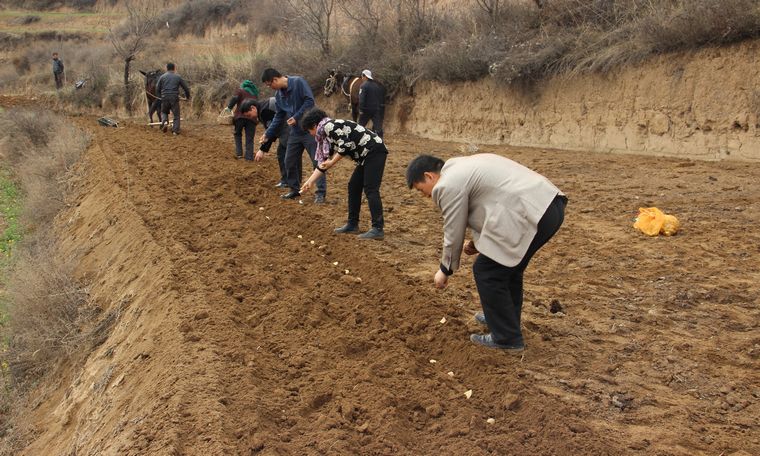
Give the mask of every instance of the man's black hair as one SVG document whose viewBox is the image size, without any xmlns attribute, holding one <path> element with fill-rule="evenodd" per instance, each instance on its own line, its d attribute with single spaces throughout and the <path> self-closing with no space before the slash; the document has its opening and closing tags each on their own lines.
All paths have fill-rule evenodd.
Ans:
<svg viewBox="0 0 760 456">
<path fill-rule="evenodd" d="M 245 113 L 249 112 L 252 108 L 257 106 L 257 100 L 252 98 L 249 98 L 242 102 L 240 106 L 240 111 L 241 113 Z"/>
<path fill-rule="evenodd" d="M 274 78 L 281 77 L 283 76 L 280 72 L 273 68 L 268 68 L 263 71 L 261 78 L 261 82 L 266 83 L 271 82 Z"/>
<path fill-rule="evenodd" d="M 308 111 L 303 117 L 301 123 L 301 127 L 305 130 L 309 130 L 319 124 L 321 120 L 328 116 L 324 111 L 316 107 Z"/>
<path fill-rule="evenodd" d="M 171 62 L 170 62 L 166 64 L 166 67 L 167 71 L 174 71 L 175 69 L 175 64 Z"/>
<path fill-rule="evenodd" d="M 424 172 L 440 173 L 440 172 L 445 162 L 439 158 L 429 155 L 419 155 L 412 160 L 409 164 L 406 171 L 406 179 L 408 187 L 411 189 L 415 183 L 421 182 L 425 181 Z"/>
</svg>

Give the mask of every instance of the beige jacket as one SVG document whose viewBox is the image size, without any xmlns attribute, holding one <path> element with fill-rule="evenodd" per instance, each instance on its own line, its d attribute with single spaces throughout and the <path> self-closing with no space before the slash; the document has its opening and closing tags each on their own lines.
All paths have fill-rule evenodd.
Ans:
<svg viewBox="0 0 760 456">
<path fill-rule="evenodd" d="M 562 192 L 545 177 L 509 159 L 493 154 L 477 154 L 471 156 L 448 159 L 442 168 L 439 179 L 432 191 L 432 199 L 442 213 L 444 222 L 444 236 L 441 266 L 454 272 L 459 267 L 466 229 L 470 228 L 475 245 L 480 252 L 502 265 L 510 267 L 515 266 L 522 260 L 537 231 L 537 224 L 555 197 Z"/>
</svg>

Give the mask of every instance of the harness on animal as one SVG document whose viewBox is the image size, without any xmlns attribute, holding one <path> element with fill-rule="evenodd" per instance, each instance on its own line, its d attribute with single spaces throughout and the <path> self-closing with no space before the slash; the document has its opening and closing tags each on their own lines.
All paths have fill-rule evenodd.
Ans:
<svg viewBox="0 0 760 456">
<path fill-rule="evenodd" d="M 351 94 L 353 90 L 353 87 L 356 82 L 360 80 L 361 79 L 357 77 L 353 77 L 351 82 L 349 86 L 349 90 L 347 94 L 345 88 L 345 79 L 343 84 L 341 84 L 341 90 L 344 95 L 348 97 L 348 108 L 349 112 L 353 112 L 353 106 Z"/>
<path fill-rule="evenodd" d="M 352 90 L 354 85 L 359 79 L 358 77 L 353 77 L 351 82 L 349 86 L 349 90 L 346 94 L 345 87 L 345 79 L 343 84 L 341 85 L 341 89 L 342 93 L 350 99 Z"/>
<path fill-rule="evenodd" d="M 337 78 L 336 76 L 332 76 L 327 78 L 325 82 L 324 91 L 326 95 L 333 93 L 335 85 L 337 82 Z"/>
</svg>

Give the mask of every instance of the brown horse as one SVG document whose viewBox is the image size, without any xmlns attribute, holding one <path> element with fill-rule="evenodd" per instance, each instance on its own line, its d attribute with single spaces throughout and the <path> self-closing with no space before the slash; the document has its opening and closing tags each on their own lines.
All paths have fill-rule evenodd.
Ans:
<svg viewBox="0 0 760 456">
<path fill-rule="evenodd" d="M 157 96 L 156 89 L 157 82 L 159 78 L 164 72 L 160 70 L 154 70 L 147 72 L 140 70 L 140 72 L 145 78 L 145 90 L 148 106 L 149 123 L 153 123 L 153 113 L 159 113 L 161 104 L 161 99 Z"/>
<path fill-rule="evenodd" d="M 358 103 L 359 105 L 359 89 L 361 85 L 361 78 L 356 76 L 348 75 L 343 74 L 341 71 L 331 70 L 328 77 L 325 81 L 324 90 L 324 94 L 327 98 L 339 90 L 348 98 L 349 106 L 353 122 L 357 121 L 359 114 Z"/>
</svg>

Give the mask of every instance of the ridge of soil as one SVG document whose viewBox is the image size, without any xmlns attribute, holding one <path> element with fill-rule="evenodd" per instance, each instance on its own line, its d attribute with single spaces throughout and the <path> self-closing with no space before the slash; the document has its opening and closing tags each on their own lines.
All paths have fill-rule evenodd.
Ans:
<svg viewBox="0 0 760 456">
<path fill-rule="evenodd" d="M 81 370 L 43 389 L 29 419 L 38 434 L 24 454 L 178 455 L 255 454 L 665 454 L 691 455 L 760 453 L 760 345 L 758 297 L 760 247 L 760 168 L 731 162 L 709 163 L 660 158 L 489 146 L 479 149 L 508 156 L 551 178 L 570 198 L 565 224 L 555 238 L 534 258 L 527 272 L 523 320 L 528 349 L 523 357 L 513 357 L 471 345 L 467 334 L 483 330 L 470 318 L 479 306 L 467 258 L 445 292 L 431 288 L 441 240 L 440 217 L 430 202 L 405 188 L 403 173 L 407 162 L 418 153 L 433 152 L 445 158 L 475 151 L 458 145 L 398 135 L 387 138 L 390 151 L 383 188 L 387 230 L 384 242 L 368 242 L 330 234 L 345 219 L 345 186 L 352 166 L 343 162 L 329 175 L 328 204 L 318 207 L 305 195 L 302 203 L 278 199 L 276 158 L 258 164 L 235 160 L 228 128 L 186 122 L 178 138 L 128 121 L 121 128 L 100 128 L 90 116 L 73 119 L 94 134 L 93 144 L 81 161 L 80 201 L 59 218 L 60 228 L 71 234 L 65 248 L 82 259 L 79 273 L 92 284 L 91 296 L 104 310 L 121 309 L 121 317 L 107 341 L 93 352 Z M 638 207 L 655 205 L 681 219 L 683 231 L 672 238 L 648 238 L 630 228 Z M 363 206 L 363 228 L 370 220 Z"/>
</svg>

